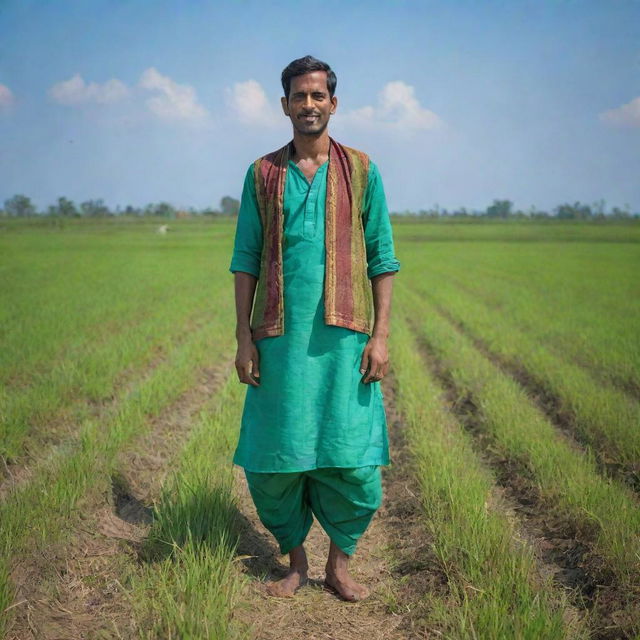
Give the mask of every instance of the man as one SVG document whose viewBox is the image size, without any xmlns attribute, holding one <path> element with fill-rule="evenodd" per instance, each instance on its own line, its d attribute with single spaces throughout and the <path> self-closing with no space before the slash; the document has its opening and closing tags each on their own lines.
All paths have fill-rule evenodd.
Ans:
<svg viewBox="0 0 640 640">
<path fill-rule="evenodd" d="M 280 149 L 257 159 L 249 168 L 245 178 L 230 269 L 234 273 L 238 345 L 235 363 L 240 382 L 248 384 L 239 441 L 232 461 L 243 467 L 260 520 L 274 535 L 283 554 L 289 553 L 290 567 L 285 578 L 267 584 L 269 595 L 291 597 L 307 580 L 308 565 L 303 543 L 315 516 L 331 539 L 324 583 L 347 601 L 363 600 L 370 593 L 367 587 L 356 582 L 348 573 L 348 560 L 382 500 L 380 465 L 389 465 L 387 428 L 380 383 L 390 367 L 387 346 L 393 274 L 399 270 L 383 188 L 377 168 L 364 153 L 338 143 L 329 136 L 327 126 L 337 107 L 335 74 L 327 64 L 309 56 L 291 62 L 282 73 L 282 109 L 293 125 L 293 140 Z"/>
</svg>

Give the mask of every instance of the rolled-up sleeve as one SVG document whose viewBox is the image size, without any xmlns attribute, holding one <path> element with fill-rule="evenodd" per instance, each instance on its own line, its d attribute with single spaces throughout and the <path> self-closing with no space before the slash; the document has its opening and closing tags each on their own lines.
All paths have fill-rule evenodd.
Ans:
<svg viewBox="0 0 640 640">
<path fill-rule="evenodd" d="M 247 272 L 258 278 L 260 274 L 261 256 L 263 241 L 263 234 L 262 223 L 259 212 L 255 188 L 253 163 L 246 173 L 236 227 L 233 254 L 230 264 L 229 271 L 233 273 L 237 271 Z"/>
<path fill-rule="evenodd" d="M 388 211 L 382 180 L 376 165 L 370 160 L 368 184 L 365 193 L 363 205 L 363 216 L 364 232 L 368 266 L 367 273 L 369 279 L 386 272 L 395 272 L 400 270 L 400 264 L 395 255 L 391 223 Z"/>
</svg>

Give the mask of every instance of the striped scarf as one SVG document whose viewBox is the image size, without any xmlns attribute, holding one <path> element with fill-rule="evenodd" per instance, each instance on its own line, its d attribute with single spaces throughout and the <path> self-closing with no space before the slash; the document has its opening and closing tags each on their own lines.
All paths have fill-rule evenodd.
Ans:
<svg viewBox="0 0 640 640">
<path fill-rule="evenodd" d="M 372 288 L 368 278 L 362 214 L 362 206 L 368 178 L 369 158 L 365 153 L 342 145 L 330 138 L 329 161 L 327 175 L 325 239 L 324 319 L 326 324 L 344 327 L 372 335 Z M 253 340 L 269 336 L 278 336 L 284 333 L 284 313 L 282 241 L 284 222 L 283 204 L 286 175 L 292 146 L 292 141 L 281 148 L 256 160 L 253 164 L 257 198 L 263 229 L 263 243 L 260 272 L 251 322 Z"/>
</svg>

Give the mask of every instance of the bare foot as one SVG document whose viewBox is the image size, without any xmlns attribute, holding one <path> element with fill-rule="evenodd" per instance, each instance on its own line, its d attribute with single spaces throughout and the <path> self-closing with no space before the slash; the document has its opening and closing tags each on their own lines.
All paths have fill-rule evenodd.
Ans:
<svg viewBox="0 0 640 640">
<path fill-rule="evenodd" d="M 359 601 L 368 597 L 370 593 L 368 588 L 358 583 L 352 578 L 348 572 L 348 565 L 350 556 L 343 552 L 333 540 L 331 540 L 329 554 L 325 568 L 325 584 L 345 600 L 350 601 Z"/>
<path fill-rule="evenodd" d="M 293 597 L 297 589 L 307 583 L 308 564 L 306 554 L 303 545 L 299 545 L 289 552 L 290 564 L 289 570 L 285 577 L 277 581 L 272 581 L 266 584 L 266 590 L 269 595 L 279 597 Z"/>
<path fill-rule="evenodd" d="M 360 601 L 366 598 L 370 595 L 369 589 L 365 586 L 356 582 L 348 573 L 346 570 L 340 570 L 333 572 L 327 569 L 325 579 L 325 584 L 334 590 L 344 599 L 348 601 Z"/>
<path fill-rule="evenodd" d="M 297 589 L 308 582 L 307 571 L 291 568 L 285 577 L 277 581 L 272 581 L 266 584 L 267 593 L 272 596 L 281 597 L 293 597 Z"/>
</svg>

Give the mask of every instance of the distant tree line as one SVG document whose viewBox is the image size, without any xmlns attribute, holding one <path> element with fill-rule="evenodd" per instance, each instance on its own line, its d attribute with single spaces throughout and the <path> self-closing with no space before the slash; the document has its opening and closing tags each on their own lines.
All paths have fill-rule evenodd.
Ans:
<svg viewBox="0 0 640 640">
<path fill-rule="evenodd" d="M 154 217 L 171 219 L 195 216 L 237 215 L 240 203 L 237 199 L 227 196 L 221 199 L 219 209 L 209 208 L 197 209 L 192 207 L 187 209 L 176 207 L 167 202 L 151 203 L 143 207 L 136 207 L 129 205 L 123 208 L 119 206 L 111 210 L 102 199 L 88 200 L 78 204 L 64 197 L 60 197 L 55 204 L 49 205 L 45 210 L 39 211 L 30 198 L 24 195 L 18 194 L 4 201 L 4 208 L 0 210 L 0 217 L 21 218 L 44 216 L 72 218 L 99 218 L 121 216 Z"/>
<path fill-rule="evenodd" d="M 39 211 L 28 196 L 16 195 L 4 202 L 4 209 L 0 209 L 0 217 L 22 218 L 40 216 L 49 216 L 65 218 L 95 218 L 119 216 L 153 217 L 170 219 L 197 216 L 234 216 L 238 214 L 240 201 L 227 195 L 221 199 L 219 208 L 178 208 L 167 202 L 151 203 L 143 207 L 134 207 L 130 205 L 110 209 L 101 199 L 84 201 L 78 205 L 65 197 L 60 197 L 55 204 L 48 206 L 44 211 Z M 539 210 L 533 207 L 525 211 L 514 209 L 513 201 L 496 199 L 484 210 L 469 210 L 464 207 L 458 209 L 448 210 L 437 205 L 427 210 L 394 212 L 393 215 L 422 218 L 450 218 L 525 219 L 542 219 L 549 218 L 574 220 L 621 219 L 640 218 L 640 212 L 632 213 L 628 204 L 622 209 L 614 205 L 607 213 L 604 199 L 590 205 L 577 202 L 560 204 L 550 211 Z"/>
<path fill-rule="evenodd" d="M 542 219 L 549 218 L 573 220 L 622 219 L 640 218 L 640 212 L 633 213 L 628 204 L 622 209 L 615 206 L 607 213 L 604 200 L 600 200 L 590 205 L 578 202 L 561 204 L 549 211 L 539 210 L 533 207 L 525 211 L 514 209 L 513 201 L 496 199 L 484 210 L 469 210 L 464 207 L 458 209 L 448 210 L 437 205 L 427 210 L 397 212 L 392 215 L 408 216 L 422 218 L 441 218 L 445 217 L 466 218 L 511 219 Z"/>
</svg>

